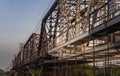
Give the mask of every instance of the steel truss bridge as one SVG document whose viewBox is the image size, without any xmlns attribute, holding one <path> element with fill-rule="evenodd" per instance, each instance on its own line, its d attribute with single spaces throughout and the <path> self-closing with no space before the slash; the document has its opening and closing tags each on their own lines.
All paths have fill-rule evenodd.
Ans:
<svg viewBox="0 0 120 76">
<path fill-rule="evenodd" d="M 94 76 L 98 76 L 94 73 L 99 69 L 105 70 L 103 76 L 113 76 L 112 73 L 111 69 L 115 70 L 119 69 L 120 61 L 120 0 L 55 0 L 54 2 L 42 20 L 40 31 L 40 34 L 34 33 L 31 35 L 25 44 L 21 44 L 19 53 L 17 55 L 14 59 L 13 61 L 13 65 L 11 71 L 12 76 L 35 76 L 33 70 L 38 72 L 36 76 L 82 76 L 80 75 L 73 75 L 71 71 L 71 70 L 80 69 L 85 70 L 87 69 L 92 70 L 92 75 Z M 75 68 L 70 69 L 71 66 Z M 118 76 L 117 73 L 116 76 Z M 90 75 L 85 75 L 88 76 Z"/>
</svg>

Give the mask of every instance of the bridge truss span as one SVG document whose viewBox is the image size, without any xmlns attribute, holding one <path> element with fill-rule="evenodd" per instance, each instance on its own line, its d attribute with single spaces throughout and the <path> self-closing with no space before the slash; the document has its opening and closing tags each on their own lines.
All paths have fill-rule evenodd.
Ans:
<svg viewBox="0 0 120 76">
<path fill-rule="evenodd" d="M 13 66 L 12 70 L 16 71 L 17 73 L 18 69 L 20 72 L 21 70 L 30 71 L 29 68 L 36 69 L 45 67 L 44 69 L 45 71 L 49 71 L 47 76 L 74 76 L 70 73 L 68 73 L 70 70 L 69 66 L 74 65 L 75 67 L 81 65 L 87 66 L 89 70 L 90 69 L 94 69 L 92 71 L 93 76 L 95 76 L 94 71 L 95 73 L 95 69 L 104 69 L 104 75 L 102 76 L 112 76 L 110 72 L 113 72 L 109 69 L 113 68 L 117 68 L 119 64 L 120 59 L 120 6 L 120 1 L 118 0 L 55 0 L 55 1 L 46 14 L 42 20 L 40 32 L 40 34 L 33 33 L 28 40 L 21 49 L 18 55 L 17 55 L 13 61 Z M 66 70 L 65 73 L 61 69 L 58 69 L 62 67 L 62 69 Z M 61 70 L 62 74 L 58 74 L 59 70 Z"/>
</svg>

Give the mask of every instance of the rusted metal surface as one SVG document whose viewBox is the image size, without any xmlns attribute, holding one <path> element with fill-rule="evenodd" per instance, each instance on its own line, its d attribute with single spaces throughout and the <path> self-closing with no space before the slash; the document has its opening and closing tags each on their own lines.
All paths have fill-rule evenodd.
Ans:
<svg viewBox="0 0 120 76">
<path fill-rule="evenodd" d="M 118 0 L 114 1 L 100 0 L 55 0 L 55 1 L 48 11 L 44 18 L 42 20 L 40 32 L 40 34 L 33 33 L 29 38 L 13 61 L 13 69 L 17 70 L 18 68 L 26 69 L 22 67 L 29 66 L 33 67 L 35 68 L 46 65 L 50 68 L 53 67 L 53 71 L 55 67 L 57 67 L 66 65 L 73 65 L 73 63 L 78 64 L 90 64 L 93 68 L 100 67 L 105 68 L 105 76 L 109 76 L 109 69 L 113 64 L 116 65 L 119 63 L 115 64 L 112 62 L 115 60 L 119 60 L 120 56 L 118 55 L 120 48 L 119 49 L 120 45 L 119 43 L 120 39 L 120 5 L 120 1 Z M 101 63 L 101 66 L 100 66 L 96 64 Z M 54 71 L 54 74 L 55 74 L 58 73 Z M 66 76 L 69 76 L 69 74 L 66 74 Z M 78 62 L 82 62 L 83 63 L 78 63 Z M 57 75 L 53 75 L 55 76 L 57 76 Z"/>
</svg>

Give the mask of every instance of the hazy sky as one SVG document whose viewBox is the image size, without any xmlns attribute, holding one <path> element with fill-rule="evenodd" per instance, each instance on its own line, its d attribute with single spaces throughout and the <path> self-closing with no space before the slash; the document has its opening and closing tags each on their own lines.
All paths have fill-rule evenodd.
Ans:
<svg viewBox="0 0 120 76">
<path fill-rule="evenodd" d="M 35 27 L 41 18 L 43 14 L 49 6 L 53 1 L 54 0 L 0 0 L 0 68 L 4 69 L 9 66 L 10 62 L 11 64 L 11 59 L 13 59 L 14 55 L 19 51 L 18 49 L 19 47 L 19 43 L 24 43 L 28 38 L 33 31 Z"/>
</svg>

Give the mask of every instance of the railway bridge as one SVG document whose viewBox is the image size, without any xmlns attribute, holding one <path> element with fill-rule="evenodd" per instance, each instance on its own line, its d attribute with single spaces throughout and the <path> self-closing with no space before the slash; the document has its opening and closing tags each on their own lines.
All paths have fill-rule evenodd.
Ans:
<svg viewBox="0 0 120 76">
<path fill-rule="evenodd" d="M 12 62 L 13 64 L 11 71 L 11 75 L 14 76 L 119 76 L 120 74 L 120 21 L 120 0 L 55 0 L 43 18 L 42 21 L 39 34 L 35 33 L 32 33 L 25 44 L 21 44 L 20 47 L 19 52 Z"/>
</svg>

